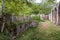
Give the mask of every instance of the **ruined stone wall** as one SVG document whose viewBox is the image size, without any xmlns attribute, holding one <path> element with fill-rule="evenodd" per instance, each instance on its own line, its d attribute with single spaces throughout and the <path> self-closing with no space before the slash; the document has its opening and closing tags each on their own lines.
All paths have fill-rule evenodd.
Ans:
<svg viewBox="0 0 60 40">
<path fill-rule="evenodd" d="M 52 16 L 51 15 L 51 20 L 54 24 L 59 25 L 60 25 L 60 3 L 56 3 L 58 4 L 56 5 L 52 8 L 51 14 Z"/>
<path fill-rule="evenodd" d="M 60 25 L 60 5 L 59 3 L 58 10 L 58 25 Z"/>
<path fill-rule="evenodd" d="M 58 12 L 57 14 L 57 8 L 55 7 L 54 6 L 51 12 L 51 21 L 55 24 L 57 24 L 57 19 L 58 15 L 57 17 Z"/>
<path fill-rule="evenodd" d="M 5 19 L 5 23 L 4 27 L 5 25 L 4 31 L 5 31 L 11 35 L 12 37 L 18 35 L 16 36 L 20 35 L 26 30 L 30 27 L 37 27 L 38 26 L 38 22 L 34 20 L 32 20 L 30 16 L 28 16 L 22 15 L 18 17 L 19 16 L 9 15 L 11 14 L 6 14 L 4 15 Z"/>
</svg>

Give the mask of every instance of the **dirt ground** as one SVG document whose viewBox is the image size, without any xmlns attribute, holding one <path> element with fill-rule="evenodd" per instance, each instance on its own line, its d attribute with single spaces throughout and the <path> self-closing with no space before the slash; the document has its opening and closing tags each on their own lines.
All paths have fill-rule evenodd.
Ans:
<svg viewBox="0 0 60 40">
<path fill-rule="evenodd" d="M 47 30 L 48 28 L 48 24 L 45 22 L 41 22 L 40 25 L 40 29 L 44 29 Z"/>
</svg>

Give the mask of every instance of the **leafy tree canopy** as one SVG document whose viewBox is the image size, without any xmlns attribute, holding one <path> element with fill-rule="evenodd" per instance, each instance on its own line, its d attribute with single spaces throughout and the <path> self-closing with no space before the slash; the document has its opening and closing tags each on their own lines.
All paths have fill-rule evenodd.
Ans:
<svg viewBox="0 0 60 40">
<path fill-rule="evenodd" d="M 5 10 L 4 8 L 5 12 L 3 13 L 11 13 L 17 15 L 21 14 L 25 14 L 29 15 L 30 14 L 32 10 L 30 6 L 33 4 L 27 2 L 29 1 L 26 0 L 25 1 L 21 0 L 5 0 Z"/>
<path fill-rule="evenodd" d="M 14 15 L 21 15 L 21 14 L 30 15 L 30 14 L 34 13 L 34 14 L 38 14 L 38 13 L 45 13 L 45 14 L 49 14 L 52 7 L 52 6 L 50 6 L 56 3 L 54 2 L 55 0 L 42 0 L 42 2 L 38 5 L 34 3 L 35 0 L 4 0 L 4 13 L 10 13 L 10 14 L 14 14 Z M 1 7 L 1 5 L 0 5 L 0 11 L 2 7 Z M 0 4 L 2 3 L 1 0 L 0 0 Z M 1 12 L 1 11 L 0 12 Z"/>
</svg>

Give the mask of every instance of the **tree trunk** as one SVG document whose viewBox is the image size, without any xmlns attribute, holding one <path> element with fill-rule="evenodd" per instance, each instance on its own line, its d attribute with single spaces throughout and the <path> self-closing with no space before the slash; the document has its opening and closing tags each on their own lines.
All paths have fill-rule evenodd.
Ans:
<svg viewBox="0 0 60 40">
<path fill-rule="evenodd" d="M 2 25 L 1 32 L 3 32 L 4 28 L 5 21 L 4 23 L 5 20 L 3 19 L 5 19 L 4 16 L 4 0 L 2 0 Z"/>
</svg>

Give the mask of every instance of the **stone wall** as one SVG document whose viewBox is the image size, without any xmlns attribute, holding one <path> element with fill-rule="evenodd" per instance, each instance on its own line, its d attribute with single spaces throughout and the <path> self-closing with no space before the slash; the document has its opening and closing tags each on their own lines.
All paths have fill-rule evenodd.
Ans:
<svg viewBox="0 0 60 40">
<path fill-rule="evenodd" d="M 16 16 L 8 14 L 6 14 L 4 15 L 5 19 L 5 23 L 4 27 L 5 25 L 4 31 L 5 31 L 10 34 L 11 38 L 12 37 L 20 35 L 26 30 L 30 27 L 37 27 L 38 26 L 38 22 L 34 20 L 32 20 L 30 16 L 20 15 L 22 16 Z"/>
<path fill-rule="evenodd" d="M 52 8 L 51 13 L 51 22 L 57 25 L 60 25 L 60 3 L 58 3 Z"/>
</svg>

